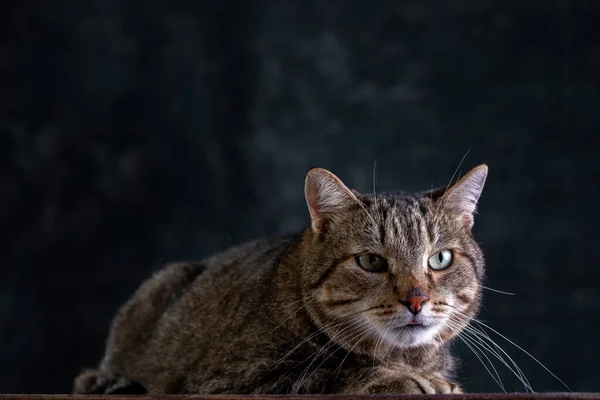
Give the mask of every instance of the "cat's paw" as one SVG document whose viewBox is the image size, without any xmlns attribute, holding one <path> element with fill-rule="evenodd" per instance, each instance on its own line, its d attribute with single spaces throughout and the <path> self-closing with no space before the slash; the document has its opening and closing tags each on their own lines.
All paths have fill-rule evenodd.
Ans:
<svg viewBox="0 0 600 400">
<path fill-rule="evenodd" d="M 450 380 L 444 378 L 436 374 L 429 379 L 429 381 L 435 389 L 435 394 L 459 394 L 463 393 L 462 389 L 457 383 Z"/>
<path fill-rule="evenodd" d="M 94 370 L 84 370 L 74 381 L 73 390 L 73 394 L 100 394 L 99 388 L 102 387 L 104 380 L 101 376 L 99 372 Z"/>
<path fill-rule="evenodd" d="M 99 371 L 93 370 L 85 370 L 75 379 L 73 389 L 73 394 L 143 394 L 147 393 L 146 389 L 141 385 L 136 382 L 131 381 L 122 377 L 113 377 Z"/>
<path fill-rule="evenodd" d="M 463 393 L 459 385 L 436 374 L 430 376 L 426 376 L 417 374 L 408 374 L 391 380 L 387 380 L 383 382 L 373 382 L 364 388 L 364 394 L 456 394 Z"/>
</svg>

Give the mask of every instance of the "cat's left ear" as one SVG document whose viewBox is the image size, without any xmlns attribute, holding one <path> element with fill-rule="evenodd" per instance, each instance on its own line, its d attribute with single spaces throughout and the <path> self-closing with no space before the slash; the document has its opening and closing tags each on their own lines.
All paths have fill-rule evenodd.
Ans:
<svg viewBox="0 0 600 400">
<path fill-rule="evenodd" d="M 449 213 L 454 214 L 465 227 L 470 230 L 474 222 L 474 215 L 478 201 L 484 186 L 488 172 L 488 165 L 481 165 L 472 169 L 455 184 L 447 190 L 444 193 L 439 200 L 441 206 Z"/>
<path fill-rule="evenodd" d="M 354 193 L 344 185 L 342 181 L 332 173 L 327 170 L 320 168 L 312 168 L 307 172 L 305 182 L 305 196 L 311 219 L 311 225 L 314 232 L 319 234 L 322 230 L 326 221 L 334 219 L 338 216 L 351 204 L 359 201 Z"/>
</svg>

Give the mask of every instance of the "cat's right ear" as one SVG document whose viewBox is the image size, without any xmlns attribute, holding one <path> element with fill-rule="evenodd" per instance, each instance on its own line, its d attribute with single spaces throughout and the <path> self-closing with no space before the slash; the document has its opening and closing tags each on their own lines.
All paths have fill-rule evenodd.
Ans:
<svg viewBox="0 0 600 400">
<path fill-rule="evenodd" d="M 477 204 L 485 183 L 488 171 L 487 165 L 481 165 L 474 168 L 470 171 L 456 183 L 447 190 L 446 189 L 438 200 L 443 208 L 447 212 L 456 216 L 469 231 L 473 225 L 473 216 L 475 212 Z M 432 199 L 435 198 L 433 191 L 432 193 Z"/>
<path fill-rule="evenodd" d="M 340 213 L 350 204 L 359 201 L 351 190 L 346 187 L 341 180 L 332 173 L 327 170 L 320 168 L 312 168 L 307 172 L 305 180 L 305 196 L 311 219 L 311 225 L 314 232 L 318 234 L 322 231 L 325 222 L 331 219 Z"/>
</svg>

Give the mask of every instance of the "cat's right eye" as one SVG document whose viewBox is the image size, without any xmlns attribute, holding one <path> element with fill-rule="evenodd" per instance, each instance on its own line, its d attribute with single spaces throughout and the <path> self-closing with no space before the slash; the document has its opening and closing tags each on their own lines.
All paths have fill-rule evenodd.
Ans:
<svg viewBox="0 0 600 400">
<path fill-rule="evenodd" d="M 356 261 L 359 266 L 365 270 L 371 272 L 383 272 L 387 271 L 388 267 L 388 263 L 386 259 L 379 255 L 374 253 L 370 253 L 364 252 L 365 253 L 360 253 L 355 256 Z"/>
<path fill-rule="evenodd" d="M 429 258 L 428 263 L 429 268 L 436 271 L 440 271 L 448 268 L 452 264 L 453 258 L 452 252 L 449 250 L 442 250 Z"/>
</svg>

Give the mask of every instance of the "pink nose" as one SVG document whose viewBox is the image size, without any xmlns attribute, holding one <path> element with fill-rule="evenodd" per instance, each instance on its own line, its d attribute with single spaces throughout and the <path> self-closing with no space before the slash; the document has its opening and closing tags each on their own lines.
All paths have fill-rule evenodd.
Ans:
<svg viewBox="0 0 600 400">
<path fill-rule="evenodd" d="M 425 295 L 421 288 L 414 288 L 410 290 L 407 296 L 398 301 L 403 304 L 415 315 L 421 311 L 423 303 L 424 303 L 430 299 Z"/>
</svg>

